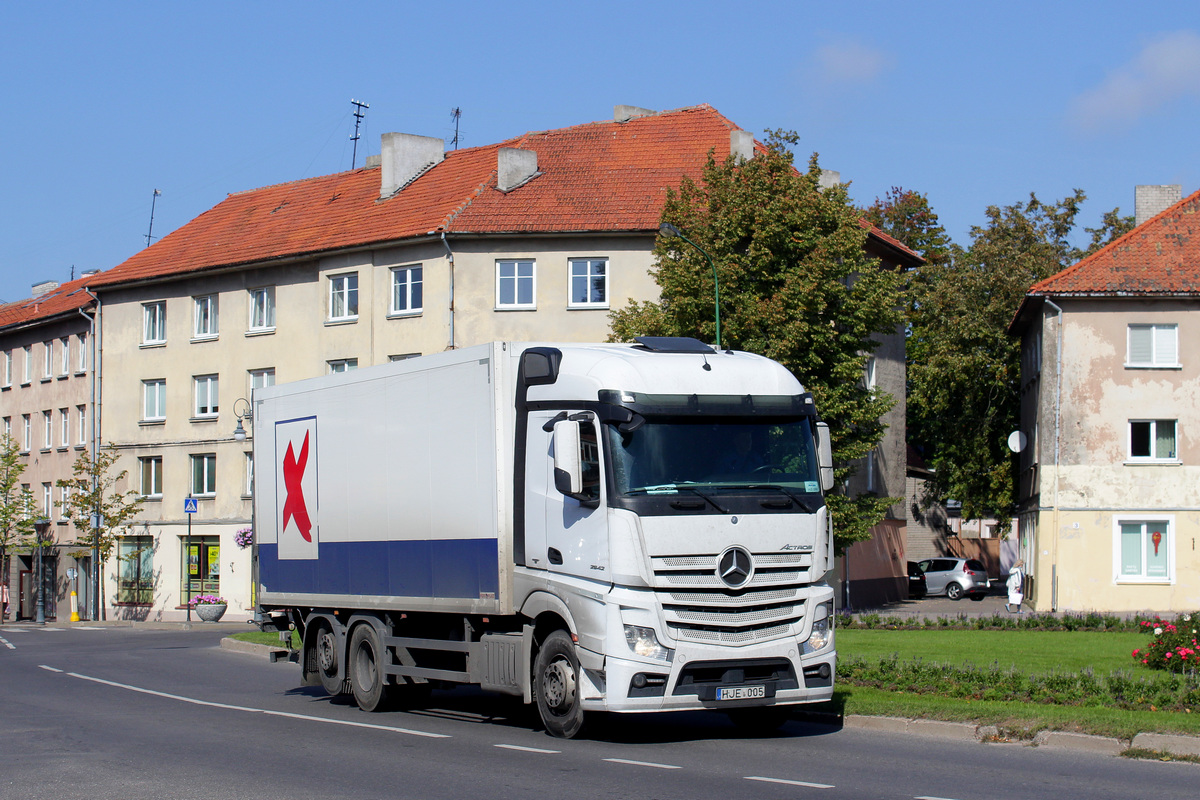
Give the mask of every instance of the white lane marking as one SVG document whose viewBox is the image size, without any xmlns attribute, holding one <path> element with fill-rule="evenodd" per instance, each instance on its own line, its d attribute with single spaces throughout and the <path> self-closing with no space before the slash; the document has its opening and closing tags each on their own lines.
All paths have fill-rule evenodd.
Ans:
<svg viewBox="0 0 1200 800">
<path fill-rule="evenodd" d="M 930 796 L 918 796 L 913 799 L 916 800 L 956 800 L 952 798 L 945 798 Z"/>
<path fill-rule="evenodd" d="M 39 668 L 52 672 L 57 673 L 62 673 L 63 670 L 51 667 L 47 665 L 39 665 Z"/>
<path fill-rule="evenodd" d="M 449 735 L 396 727 L 325 718 L 315 716 L 206 701 L 157 691 L 70 672 L 70 676 L 84 680 L 140 693 L 197 705 L 251 713 L 338 725 L 400 733 L 429 738 L 453 738 Z"/>
<path fill-rule="evenodd" d="M 630 765 L 650 767 L 662 769 L 682 769 L 679 766 L 650 762 L 613 758 L 602 759 L 608 762 Z"/>
<path fill-rule="evenodd" d="M 0 642 L 9 649 L 16 649 L 16 646 L 8 641 L 2 637 L 0 637 Z"/>
<path fill-rule="evenodd" d="M 507 744 L 496 744 L 494 747 L 525 752 L 545 754 L 558 754 L 562 751 L 556 750 L 545 749 Z"/>
<path fill-rule="evenodd" d="M 792 780 L 755 776 L 747 776 L 743 779 L 753 781 L 768 782 L 789 785 L 823 789 L 836 788 L 832 785 Z"/>
</svg>

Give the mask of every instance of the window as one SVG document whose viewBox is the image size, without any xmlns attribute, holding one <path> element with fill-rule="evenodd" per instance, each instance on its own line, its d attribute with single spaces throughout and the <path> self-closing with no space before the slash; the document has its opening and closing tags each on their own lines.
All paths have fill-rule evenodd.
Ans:
<svg viewBox="0 0 1200 800">
<path fill-rule="evenodd" d="M 151 456 L 139 458 L 140 476 L 140 493 L 146 497 L 162 497 L 162 456 Z"/>
<path fill-rule="evenodd" d="M 274 368 L 265 368 L 267 369 L 249 370 L 251 392 L 256 389 L 275 385 L 275 372 Z"/>
<path fill-rule="evenodd" d="M 22 433 L 22 451 L 28 452 L 31 448 L 31 418 L 29 414 L 24 414 L 22 417 L 23 428 Z"/>
<path fill-rule="evenodd" d="M 118 539 L 118 582 L 116 602 L 120 604 L 132 604 L 147 605 L 153 603 L 154 570 L 153 563 L 153 536 L 125 536 Z"/>
<path fill-rule="evenodd" d="M 212 536 L 203 537 L 193 536 L 189 538 L 180 537 L 180 551 L 186 554 L 186 568 L 180 572 L 185 576 L 180 589 L 180 601 L 181 605 L 187 602 L 189 597 L 194 597 L 201 594 L 220 594 L 219 574 L 220 570 L 220 537 Z"/>
<path fill-rule="evenodd" d="M 414 358 L 420 357 L 422 353 L 409 353 L 407 354 L 396 354 L 388 356 L 389 362 L 395 362 L 407 360 Z"/>
<path fill-rule="evenodd" d="M 69 408 L 59 409 L 60 425 L 60 447 L 68 447 L 70 443 L 69 434 Z"/>
<path fill-rule="evenodd" d="M 420 265 L 411 267 L 395 268 L 391 270 L 392 282 L 391 303 L 390 314 L 412 314 L 421 313 L 423 306 L 422 276 L 423 270 Z"/>
<path fill-rule="evenodd" d="M 248 331 L 260 331 L 273 330 L 275 326 L 275 286 L 249 289 L 249 296 L 250 315 Z"/>
<path fill-rule="evenodd" d="M 535 262 L 531 260 L 527 261 L 505 260 L 497 261 L 496 284 L 496 308 L 501 309 L 535 309 Z"/>
<path fill-rule="evenodd" d="M 65 516 L 70 512 L 69 505 L 72 492 L 72 487 L 68 484 L 63 483 L 60 487 L 58 506 L 60 510 L 60 515 Z"/>
<path fill-rule="evenodd" d="M 11 417 L 5 416 L 3 419 L 3 432 L 5 437 L 11 437 L 12 430 L 12 426 Z"/>
<path fill-rule="evenodd" d="M 88 435 L 86 422 L 87 418 L 86 409 L 86 405 L 77 405 L 78 428 L 79 434 L 78 443 L 82 445 L 87 443 Z"/>
<path fill-rule="evenodd" d="M 160 344 L 166 342 L 165 329 L 165 301 L 143 304 L 144 329 L 143 334 L 143 344 Z"/>
<path fill-rule="evenodd" d="M 356 273 L 332 276 L 330 282 L 329 320 L 346 320 L 358 318 L 358 277 Z"/>
<path fill-rule="evenodd" d="M 159 421 L 165 419 L 165 380 L 157 379 L 143 381 L 144 391 L 144 398 L 143 421 Z"/>
<path fill-rule="evenodd" d="M 88 344 L 87 333 L 80 333 L 77 338 L 78 340 L 78 372 L 85 372 L 88 367 L 88 357 L 87 346 Z"/>
<path fill-rule="evenodd" d="M 1177 460 L 1176 437 L 1176 420 L 1130 420 L 1129 425 L 1129 457 L 1130 461 L 1173 462 Z"/>
<path fill-rule="evenodd" d="M 4 351 L 3 378 L 3 386 L 6 387 L 11 386 L 12 378 L 12 363 L 13 361 L 12 350 Z"/>
<path fill-rule="evenodd" d="M 865 365 L 864 386 L 869 391 L 876 388 L 876 360 L 874 356 L 868 356 Z"/>
<path fill-rule="evenodd" d="M 60 365 L 60 375 L 66 376 L 70 370 L 70 337 L 62 337 L 60 340 L 60 351 L 61 356 Z"/>
<path fill-rule="evenodd" d="M 607 277 L 608 259 L 569 259 L 570 277 L 570 290 L 569 307 L 597 307 L 608 308 Z"/>
<path fill-rule="evenodd" d="M 216 459 L 215 454 L 191 455 L 192 476 L 191 485 L 191 494 L 201 496 L 210 496 L 215 495 L 216 489 L 215 466 Z"/>
<path fill-rule="evenodd" d="M 215 338 L 218 334 L 218 295 L 213 295 L 194 297 L 194 338 Z"/>
<path fill-rule="evenodd" d="M 1128 331 L 1127 367 L 1179 367 L 1177 340 L 1177 324 L 1129 324 Z"/>
<path fill-rule="evenodd" d="M 48 379 L 52 377 L 53 371 L 53 341 L 47 341 L 43 343 L 44 363 L 44 367 L 43 378 Z"/>
<path fill-rule="evenodd" d="M 52 423 L 52 412 L 48 410 L 42 412 L 44 423 L 44 449 L 49 449 L 53 446 Z"/>
<path fill-rule="evenodd" d="M 245 480 L 243 496 L 250 497 L 253 493 L 253 481 L 254 475 L 253 452 L 245 452 L 244 469 Z"/>
<path fill-rule="evenodd" d="M 43 496 L 42 503 L 42 513 L 45 518 L 49 519 L 53 519 L 52 483 L 48 482 L 42 482 L 42 489 Z"/>
<path fill-rule="evenodd" d="M 1149 520 L 1122 518 L 1114 518 L 1116 538 L 1115 554 L 1117 565 L 1116 582 L 1174 582 L 1174 556 L 1173 517 L 1163 519 Z"/>
<path fill-rule="evenodd" d="M 204 375 L 194 377 L 195 395 L 194 417 L 214 417 L 218 414 L 219 408 L 218 375 Z"/>
<path fill-rule="evenodd" d="M 24 360 L 23 365 L 23 383 L 28 385 L 31 381 L 32 367 L 32 347 L 29 345 L 23 347 Z"/>
<path fill-rule="evenodd" d="M 357 369 L 358 363 L 358 359 L 340 359 L 328 361 L 329 373 L 339 373 L 346 372 Z"/>
</svg>

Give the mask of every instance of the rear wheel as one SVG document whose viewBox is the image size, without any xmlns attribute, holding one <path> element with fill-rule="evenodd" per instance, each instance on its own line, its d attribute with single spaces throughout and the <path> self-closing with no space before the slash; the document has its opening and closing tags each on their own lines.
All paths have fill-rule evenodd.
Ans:
<svg viewBox="0 0 1200 800">
<path fill-rule="evenodd" d="M 356 702 L 362 710 L 370 712 L 381 710 L 386 707 L 389 697 L 390 687 L 386 685 L 386 676 L 384 672 L 385 651 L 376 630 L 369 624 L 360 624 L 354 631 L 351 638 L 349 661 L 352 691 Z"/>
<path fill-rule="evenodd" d="M 536 656 L 534 668 L 534 688 L 538 710 L 547 733 L 558 738 L 571 739 L 582 729 L 584 717 L 579 694 L 580 670 L 573 643 L 566 631 L 556 630 L 546 638 Z"/>
<path fill-rule="evenodd" d="M 347 690 L 346 681 L 338 678 L 339 668 L 339 661 L 337 637 L 327 622 L 319 622 L 316 634 L 315 647 L 318 671 L 322 687 L 329 694 L 335 696 L 343 693 Z"/>
<path fill-rule="evenodd" d="M 955 601 L 960 600 L 964 592 L 962 586 L 959 584 L 953 582 L 947 585 L 947 594 L 948 598 Z"/>
</svg>

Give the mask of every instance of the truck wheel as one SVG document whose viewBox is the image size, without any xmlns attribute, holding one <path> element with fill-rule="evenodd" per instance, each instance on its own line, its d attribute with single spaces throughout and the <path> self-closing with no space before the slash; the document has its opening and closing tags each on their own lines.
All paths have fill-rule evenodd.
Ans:
<svg viewBox="0 0 1200 800">
<path fill-rule="evenodd" d="M 533 687 L 540 716 L 547 732 L 554 737 L 568 739 L 574 737 L 582 727 L 584 717 L 579 695 L 579 665 L 571 639 L 565 631 L 556 630 L 547 637 L 538 652 L 535 661 Z"/>
<path fill-rule="evenodd" d="M 383 710 L 387 705 L 390 687 L 385 684 L 386 678 L 383 669 L 385 651 L 375 629 L 369 624 L 360 624 L 355 628 L 351 638 L 349 657 L 349 666 L 353 696 L 360 709 L 369 712 Z"/>
<path fill-rule="evenodd" d="M 953 583 L 948 584 L 946 589 L 948 598 L 954 601 L 960 600 L 963 595 L 963 589 L 960 584 L 951 582 Z"/>
<path fill-rule="evenodd" d="M 317 664 L 322 687 L 329 695 L 334 696 L 344 693 L 347 681 L 338 679 L 339 665 L 337 638 L 328 623 L 322 622 L 318 627 L 315 646 L 317 658 Z"/>
</svg>

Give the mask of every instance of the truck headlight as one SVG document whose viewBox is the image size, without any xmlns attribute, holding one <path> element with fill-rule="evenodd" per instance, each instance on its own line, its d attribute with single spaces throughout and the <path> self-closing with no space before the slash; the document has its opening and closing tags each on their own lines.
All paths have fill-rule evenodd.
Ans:
<svg viewBox="0 0 1200 800">
<path fill-rule="evenodd" d="M 665 647 L 658 641 L 655 632 L 652 628 L 625 624 L 624 629 L 626 640 L 631 651 L 639 656 L 671 662 L 673 658 L 673 650 Z"/>
<path fill-rule="evenodd" d="M 832 600 L 818 605 L 814 608 L 814 619 L 811 630 L 810 636 L 803 646 L 803 653 L 808 654 L 818 651 L 828 646 L 833 638 L 832 613 Z"/>
</svg>

